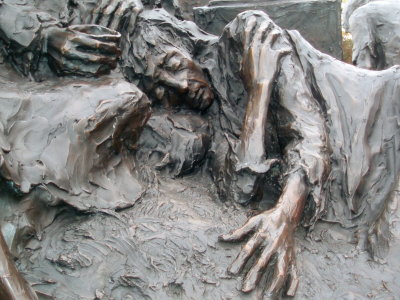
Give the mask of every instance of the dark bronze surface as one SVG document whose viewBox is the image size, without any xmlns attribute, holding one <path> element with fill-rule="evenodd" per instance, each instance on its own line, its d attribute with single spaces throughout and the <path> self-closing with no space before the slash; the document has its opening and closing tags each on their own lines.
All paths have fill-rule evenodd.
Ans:
<svg viewBox="0 0 400 300">
<path fill-rule="evenodd" d="M 19 257 L 18 266 L 28 276 L 41 297 L 64 299 L 91 297 L 95 299 L 119 299 L 198 298 L 206 293 L 209 297 L 263 297 L 294 296 L 299 283 L 296 259 L 295 232 L 300 223 L 312 228 L 318 219 L 356 229 L 360 249 L 368 249 L 375 260 L 384 258 L 390 241 L 391 223 L 389 205 L 399 180 L 400 163 L 399 152 L 400 70 L 398 66 L 377 72 L 356 68 L 315 50 L 298 32 L 282 30 L 262 11 L 243 12 L 227 25 L 220 38 L 202 31 L 193 23 L 177 19 L 163 9 L 151 9 L 158 3 L 134 1 L 69 1 L 65 3 L 17 4 L 10 0 L 0 2 L 0 34 L 5 61 L 1 63 L 0 126 L 0 173 L 8 194 L 16 197 L 15 201 L 6 202 L 1 216 L 14 252 Z M 1 238 L 1 266 L 5 266 L 0 289 L 7 299 L 18 299 L 18 293 L 33 296 L 12 262 L 5 243 Z M 229 242 L 241 241 L 249 237 L 239 254 Z M 244 204 L 254 208 L 244 226 Z M 23 74 L 42 82 L 30 81 L 13 72 L 10 65 Z M 242 274 L 244 279 L 235 295 L 235 279 Z M 107 76 L 97 77 L 114 69 L 119 61 L 121 67 Z"/>
</svg>

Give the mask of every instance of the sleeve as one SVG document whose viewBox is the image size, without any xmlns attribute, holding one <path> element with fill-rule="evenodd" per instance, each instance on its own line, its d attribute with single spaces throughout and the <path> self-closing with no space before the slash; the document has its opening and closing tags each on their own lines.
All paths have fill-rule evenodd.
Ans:
<svg viewBox="0 0 400 300">
<path fill-rule="evenodd" d="M 61 26 L 58 21 L 46 13 L 38 11 L 34 8 L 28 6 L 14 5 L 7 4 L 0 0 L 0 37 L 1 49 L 9 59 L 16 69 L 26 76 L 33 75 L 38 68 L 42 55 L 46 50 L 45 40 L 46 29 L 52 26 Z"/>
</svg>

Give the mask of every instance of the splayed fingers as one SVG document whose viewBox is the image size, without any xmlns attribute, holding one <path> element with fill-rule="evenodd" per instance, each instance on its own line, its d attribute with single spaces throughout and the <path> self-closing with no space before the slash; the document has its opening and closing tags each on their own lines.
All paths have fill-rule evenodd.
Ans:
<svg viewBox="0 0 400 300">
<path fill-rule="evenodd" d="M 273 209 L 249 219 L 245 225 L 228 234 L 223 235 L 219 237 L 220 241 L 229 242 L 235 242 L 243 240 L 246 236 L 253 234 L 228 269 L 228 272 L 235 275 L 243 271 L 243 270 L 253 255 L 259 255 L 245 276 L 242 287 L 242 291 L 248 293 L 255 289 L 266 269 L 271 262 L 273 256 L 276 256 L 275 270 L 273 279 L 268 290 L 268 294 L 277 295 L 289 279 L 288 290 L 288 295 L 295 293 L 298 282 L 297 271 L 295 263 L 294 240 L 293 234 L 295 229 L 282 211 L 278 209 Z"/>
</svg>

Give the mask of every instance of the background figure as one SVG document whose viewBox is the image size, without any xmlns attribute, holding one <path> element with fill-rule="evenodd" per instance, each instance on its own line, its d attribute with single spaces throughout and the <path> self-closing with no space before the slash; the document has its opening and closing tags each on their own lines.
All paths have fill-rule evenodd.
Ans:
<svg viewBox="0 0 400 300">
<path fill-rule="evenodd" d="M 375 70 L 382 70 L 400 63 L 400 44 L 399 40 L 400 32 L 400 2 L 393 0 L 376 0 L 374 1 L 350 1 L 345 12 L 344 29 L 352 34 L 353 44 L 353 49 L 352 62 L 358 67 Z"/>
<path fill-rule="evenodd" d="M 381 0 L 349 0 L 346 5 L 343 11 L 342 19 L 343 27 L 346 32 L 349 32 L 350 26 L 349 21 L 351 16 L 355 10 L 362 6 L 371 2 L 378 1 L 383 1 Z"/>
</svg>

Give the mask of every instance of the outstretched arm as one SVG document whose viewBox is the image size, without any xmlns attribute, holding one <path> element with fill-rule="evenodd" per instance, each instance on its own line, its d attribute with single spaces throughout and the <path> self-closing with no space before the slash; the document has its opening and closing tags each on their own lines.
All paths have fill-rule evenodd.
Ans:
<svg viewBox="0 0 400 300">
<path fill-rule="evenodd" d="M 324 122 L 317 102 L 313 97 L 295 51 L 286 33 L 278 27 L 264 14 L 247 12 L 238 16 L 243 28 L 239 31 L 244 45 L 242 72 L 249 97 L 242 133 L 234 154 L 235 159 L 231 160 L 230 174 L 241 169 L 238 165 L 262 164 L 265 153 L 264 139 L 266 114 L 271 97 L 273 86 L 277 91 L 276 96 L 280 106 L 279 129 L 279 138 L 289 141 L 283 152 L 283 163 L 286 174 L 283 178 L 283 191 L 275 207 L 252 218 L 241 228 L 221 237 L 221 241 L 240 241 L 252 232 L 253 234 L 229 269 L 231 273 L 236 274 L 242 271 L 246 264 L 253 255 L 259 256 L 245 277 L 242 289 L 246 293 L 254 290 L 272 256 L 277 255 L 277 261 L 275 265 L 275 276 L 268 290 L 272 294 L 278 294 L 290 275 L 289 295 L 294 295 L 297 285 L 294 243 L 294 232 L 301 220 L 306 200 L 311 193 L 317 205 L 321 198 L 320 191 L 327 172 L 326 137 Z M 251 171 L 260 173 L 267 171 L 255 168 Z M 230 184 L 239 190 L 241 186 Z M 246 33 L 252 33 L 249 37 Z M 258 34 L 261 29 L 262 34 Z"/>
</svg>

